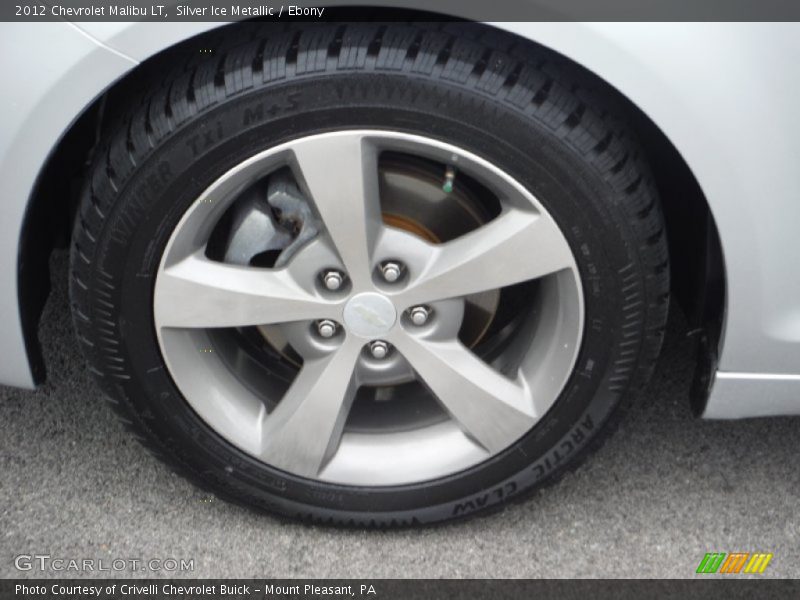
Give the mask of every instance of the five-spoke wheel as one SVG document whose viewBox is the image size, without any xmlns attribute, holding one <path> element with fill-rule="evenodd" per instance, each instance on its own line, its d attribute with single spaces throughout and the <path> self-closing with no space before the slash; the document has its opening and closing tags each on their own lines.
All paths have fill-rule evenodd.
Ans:
<svg viewBox="0 0 800 600">
<path fill-rule="evenodd" d="M 573 365 L 582 329 L 581 290 L 572 252 L 556 224 L 531 194 L 501 170 L 465 150 L 424 137 L 383 131 L 355 130 L 308 136 L 260 153 L 220 177 L 190 208 L 170 239 L 156 281 L 154 301 L 156 325 L 167 366 L 190 404 L 208 423 L 235 445 L 270 465 L 301 476 L 353 484 L 392 484 L 423 480 L 460 470 L 500 452 L 531 429 L 555 400 Z M 432 242 L 411 231 L 387 224 L 381 202 L 381 157 L 391 151 L 440 166 L 445 177 L 457 167 L 459 176 L 477 181 L 498 204 L 496 216 L 447 242 Z M 227 263 L 209 258 L 207 244 L 218 222 L 248 187 L 288 166 L 301 198 L 311 206 L 317 235 L 303 242 L 284 266 L 264 267 Z M 277 398 L 274 391 L 248 386 L 217 352 L 200 354 L 197 349 L 214 346 L 206 332 L 218 328 L 245 328 L 277 325 L 302 363 L 291 384 Z M 479 356 L 459 338 L 465 318 L 465 299 L 473 295 L 504 289 L 542 279 L 538 312 L 523 329 L 534 334 L 524 341 L 509 339 L 490 361 Z M 392 422 L 378 423 L 368 435 L 348 428 L 348 417 L 358 390 L 366 384 L 374 390 L 392 383 L 393 373 L 405 369 L 430 392 L 447 418 L 398 431 Z M 442 202 L 450 192 L 442 189 L 432 203 Z"/>
</svg>

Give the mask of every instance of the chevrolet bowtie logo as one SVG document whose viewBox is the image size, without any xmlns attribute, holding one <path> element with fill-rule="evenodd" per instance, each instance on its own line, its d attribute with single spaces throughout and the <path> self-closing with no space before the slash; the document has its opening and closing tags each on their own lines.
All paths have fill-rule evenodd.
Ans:
<svg viewBox="0 0 800 600">
<path fill-rule="evenodd" d="M 389 324 L 381 317 L 381 315 L 369 307 L 362 304 L 354 306 L 354 310 L 363 320 L 376 327 L 385 327 Z"/>
</svg>

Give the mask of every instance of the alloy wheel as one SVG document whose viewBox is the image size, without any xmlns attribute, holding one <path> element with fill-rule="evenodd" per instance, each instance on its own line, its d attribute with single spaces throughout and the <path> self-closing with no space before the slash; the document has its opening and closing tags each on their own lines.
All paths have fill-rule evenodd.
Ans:
<svg viewBox="0 0 800 600">
<path fill-rule="evenodd" d="M 160 348 L 170 374 L 193 410 L 223 438 L 258 460 L 297 476 L 346 485 L 400 485 L 447 476 L 489 459 L 530 431 L 555 402 L 573 369 L 583 330 L 583 302 L 580 278 L 571 249 L 555 221 L 533 195 L 508 174 L 470 151 L 426 137 L 380 130 L 347 130 L 303 137 L 259 153 L 219 177 L 186 212 L 166 245 L 154 288 L 154 317 Z M 382 186 L 382 165 L 386 157 L 408 157 L 441 172 L 441 193 L 429 203 L 434 207 L 456 192 L 462 179 L 477 189 L 476 197 L 493 207 L 468 230 L 441 240 L 424 214 L 418 220 L 388 212 Z M 266 351 L 242 351 L 254 330 Z M 269 203 L 264 199 L 280 193 L 281 202 Z M 489 316 L 475 326 L 475 312 Z"/>
</svg>

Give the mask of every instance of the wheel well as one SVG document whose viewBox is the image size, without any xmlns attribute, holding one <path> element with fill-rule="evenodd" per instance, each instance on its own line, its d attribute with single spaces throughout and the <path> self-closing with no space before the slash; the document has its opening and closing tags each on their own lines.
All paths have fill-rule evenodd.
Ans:
<svg viewBox="0 0 800 600">
<path fill-rule="evenodd" d="M 701 354 L 695 379 L 694 405 L 698 411 L 705 399 L 708 385 L 716 363 L 717 348 L 721 333 L 725 302 L 725 276 L 720 241 L 708 203 L 694 175 L 678 151 L 656 124 L 623 94 L 598 76 L 554 51 L 503 31 L 500 35 L 513 37 L 518 44 L 535 47 L 580 72 L 587 82 L 610 99 L 634 125 L 655 178 L 665 216 L 671 264 L 672 295 L 684 310 L 693 332 L 700 340 Z M 103 92 L 73 123 L 52 152 L 37 181 L 27 212 L 20 249 L 20 304 L 23 308 L 23 324 L 30 358 L 38 381 L 44 378 L 43 364 L 36 334 L 41 311 L 49 290 L 48 258 L 52 247 L 67 247 L 76 212 L 78 193 L 101 132 L 115 112 L 115 108 L 124 105 L 143 85 L 178 68 L 186 56 L 196 54 L 198 48 L 223 48 L 231 42 L 231 27 L 257 29 L 266 25 L 256 21 L 228 25 L 200 34 L 164 50 L 144 61 Z M 441 20 L 441 16 L 375 8 L 374 19 L 411 20 Z M 341 20 L 349 14 L 345 8 L 338 16 Z M 470 24 L 478 29 L 491 27 L 483 24 Z M 239 29 L 235 39 L 247 39 Z M 64 190 L 69 190 L 69 202 L 64 201 Z"/>
</svg>

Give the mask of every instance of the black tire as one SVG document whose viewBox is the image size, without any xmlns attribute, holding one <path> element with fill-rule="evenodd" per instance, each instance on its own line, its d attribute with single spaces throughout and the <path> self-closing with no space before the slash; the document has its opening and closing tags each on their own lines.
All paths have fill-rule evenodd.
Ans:
<svg viewBox="0 0 800 600">
<path fill-rule="evenodd" d="M 288 516 L 333 523 L 384 526 L 441 521 L 499 505 L 576 466 L 607 435 L 647 380 L 660 351 L 669 300 L 668 261 L 664 225 L 654 184 L 634 138 L 589 78 L 548 52 L 487 28 L 464 25 L 341 25 L 227 28 L 210 55 L 189 44 L 171 62 L 186 65 L 162 81 L 151 80 L 143 97 L 124 109 L 97 152 L 75 225 L 71 261 L 71 295 L 75 326 L 92 371 L 122 419 L 158 456 L 216 494 Z M 152 289 L 162 250 L 180 216 L 210 182 L 234 165 L 261 150 L 302 134 L 361 126 L 377 126 L 436 137 L 488 158 L 529 188 L 557 220 L 574 251 L 583 281 L 587 328 L 573 374 L 553 408 L 526 436 L 491 460 L 450 477 L 421 484 L 369 489 L 319 483 L 289 475 L 251 458 L 222 439 L 189 408 L 165 369 L 152 322 Z"/>
</svg>

